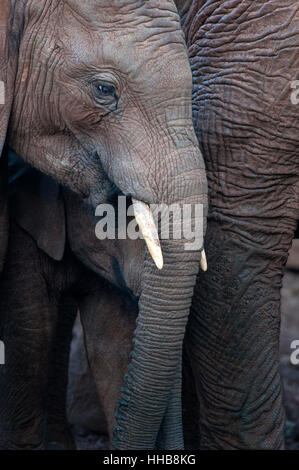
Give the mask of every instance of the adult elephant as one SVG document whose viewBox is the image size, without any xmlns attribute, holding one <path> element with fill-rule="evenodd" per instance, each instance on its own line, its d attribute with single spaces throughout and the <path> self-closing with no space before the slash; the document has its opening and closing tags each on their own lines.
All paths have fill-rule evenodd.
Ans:
<svg viewBox="0 0 299 470">
<path fill-rule="evenodd" d="M 299 185 L 299 122 L 294 90 L 299 68 L 299 6 L 296 0 L 279 1 L 237 0 L 224 1 L 204 0 L 191 0 L 184 2 L 178 1 L 187 42 L 194 82 L 193 103 L 194 123 L 207 168 L 210 200 L 207 235 L 205 245 L 209 267 L 208 272 L 198 277 L 185 343 L 186 370 L 185 407 L 187 447 L 200 445 L 204 449 L 281 449 L 284 444 L 283 432 L 284 420 L 279 369 L 280 292 L 283 270 L 299 215 L 298 189 Z M 197 416 L 200 407 L 199 431 Z M 190 402 L 196 407 L 190 411 Z"/>
<path fill-rule="evenodd" d="M 188 57 L 176 7 L 172 0 L 159 1 L 115 0 L 64 1 L 4 0 L 1 4 L 1 77 L 5 90 L 5 102 L 1 110 L 1 149 L 4 142 L 31 164 L 88 200 L 94 207 L 107 200 L 108 195 L 116 188 L 136 202 L 135 207 L 141 229 L 146 231 L 142 213 L 148 213 L 148 203 L 206 206 L 206 184 L 204 166 L 192 124 L 191 99 L 192 83 Z M 164 270 L 158 270 L 147 252 L 143 270 L 138 319 L 131 362 L 117 413 L 116 446 L 120 449 L 153 449 L 157 444 L 157 438 L 168 404 L 171 389 L 177 376 L 183 339 L 201 254 L 201 247 L 196 251 L 185 250 L 185 239 L 179 240 L 163 240 L 161 244 L 164 258 Z M 46 247 L 54 259 L 60 260 L 64 254 L 65 242 L 64 227 L 59 225 L 54 243 Z M 38 323 L 32 328 L 26 324 L 17 331 L 24 336 L 24 344 L 30 344 L 30 334 L 34 337 Z M 14 400 L 19 393 L 25 401 L 24 390 L 18 389 L 11 395 L 1 393 L 1 409 L 5 410 L 7 400 Z M 45 307 L 43 311 L 45 325 L 51 317 L 52 311 Z M 162 253 L 158 245 L 156 263 L 162 266 Z M 63 208 L 57 204 L 58 214 L 50 213 L 54 221 Z M 36 346 L 43 355 L 43 345 L 39 341 Z M 157 245 L 154 239 L 148 239 L 148 246 Z M 14 447 L 14 431 L 8 437 Z M 54 192 L 49 197 L 58 199 L 59 194 Z M 39 244 L 47 239 L 45 230 Z M 5 429 L 9 433 L 8 422 L 3 422 Z M 29 360 L 32 349 L 28 347 Z M 34 373 L 29 366 L 28 374 Z"/>
</svg>

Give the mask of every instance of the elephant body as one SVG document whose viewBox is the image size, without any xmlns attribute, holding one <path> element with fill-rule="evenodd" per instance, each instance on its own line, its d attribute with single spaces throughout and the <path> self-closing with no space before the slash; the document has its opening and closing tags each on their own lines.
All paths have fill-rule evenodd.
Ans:
<svg viewBox="0 0 299 470">
<path fill-rule="evenodd" d="M 75 316 L 79 308 L 88 360 L 104 413 L 111 444 L 116 423 L 115 415 L 130 361 L 130 355 L 138 311 L 138 299 L 140 295 L 145 249 L 143 240 L 97 240 L 95 232 L 97 219 L 93 214 L 92 207 L 71 191 L 58 186 L 55 181 L 27 165 L 13 153 L 9 151 L 10 173 L 10 214 L 11 218 L 8 250 L 0 284 L 0 311 L 6 313 L 1 317 L 0 332 L 6 346 L 5 376 L 0 369 L 0 449 L 69 449 L 74 447 L 66 416 L 66 394 L 70 344 Z M 172 388 L 173 401 L 169 401 L 166 417 L 169 423 L 161 427 L 159 441 L 162 448 L 178 448 L 182 439 L 181 387 L 181 372 L 178 368 L 176 382 Z M 61 233 L 67 235 L 62 260 L 57 260 L 54 256 L 57 239 L 61 239 Z M 14 390 L 20 390 L 19 396 Z"/>
<path fill-rule="evenodd" d="M 137 327 L 134 335 L 133 350 L 118 409 L 115 446 L 120 449 L 149 449 L 177 445 L 179 433 L 172 434 L 178 416 L 170 411 L 179 408 L 181 346 L 184 338 L 183 402 L 186 446 L 190 448 L 219 449 L 281 449 L 284 444 L 283 434 L 284 420 L 278 359 L 280 319 L 280 289 L 283 270 L 299 216 L 298 189 L 298 110 L 292 99 L 292 82 L 298 79 L 299 7 L 296 0 L 262 2 L 258 0 L 190 0 L 183 2 L 177 1 L 193 74 L 193 121 L 197 137 L 205 159 L 209 188 L 209 217 L 205 244 L 209 268 L 207 273 L 198 274 L 199 253 L 183 253 L 182 245 L 164 241 L 162 245 L 166 265 L 162 273 L 156 271 L 147 253 L 140 278 Z M 181 90 L 184 81 L 173 65 L 171 47 L 167 48 L 167 61 L 160 66 L 162 75 L 154 68 L 155 80 L 146 88 L 149 70 L 143 63 L 150 63 L 150 73 L 157 62 L 149 60 L 154 48 L 149 47 L 138 72 L 131 70 L 130 79 L 136 79 L 134 99 L 125 98 L 101 126 L 96 140 L 94 113 L 87 114 L 84 99 L 77 108 L 78 96 L 71 107 L 70 94 L 64 102 L 65 128 L 56 122 L 49 134 L 57 140 L 50 139 L 28 142 L 28 135 L 18 132 L 27 115 L 14 111 L 10 144 L 23 157 L 95 205 L 107 200 L 111 181 L 126 195 L 148 203 L 159 201 L 190 201 L 197 194 L 196 201 L 206 205 L 203 166 L 195 147 L 191 118 L 182 102 L 186 103 L 187 87 L 178 92 L 180 105 L 176 106 L 175 90 Z M 170 114 L 157 112 L 162 96 L 169 105 L 168 111 L 175 109 L 166 126 L 169 150 L 163 159 L 157 150 L 164 141 L 165 117 Z M 88 236 L 80 250 L 76 243 L 75 228 L 71 248 L 81 260 L 89 243 Z M 82 10 L 74 0 L 71 28 L 78 12 L 87 22 L 89 3 Z M 65 240 L 51 248 L 59 263 Z M 187 68 L 181 48 L 175 59 L 177 67 Z M 65 172 L 58 171 L 62 163 L 52 153 L 52 147 L 64 156 Z M 108 134 L 113 128 L 119 136 L 127 136 L 126 144 Z M 71 68 L 68 62 L 61 73 L 65 83 Z M 117 104 L 112 99 L 113 91 L 108 88 L 108 108 Z M 159 33 L 164 13 L 159 10 L 160 20 L 154 25 Z M 27 83 L 23 68 L 16 83 Z M 14 106 L 23 101 L 25 95 L 19 93 Z M 79 163 L 73 158 L 81 151 L 84 157 Z M 108 273 L 115 273 L 108 255 Z M 149 88 L 158 91 L 149 101 Z M 136 108 L 136 95 L 144 98 Z M 130 132 L 119 132 L 122 123 Z M 131 121 L 139 124 L 132 133 Z M 91 122 L 93 128 L 86 133 L 86 125 Z M 179 20 L 171 14 L 172 26 Z M 46 117 L 55 117 L 47 108 Z M 45 320 L 44 337 L 49 333 Z M 45 318 L 52 316 L 47 306 Z M 41 154 L 50 157 L 39 162 Z M 60 43 L 53 50 L 59 55 Z M 70 87 L 75 91 L 76 85 L 71 80 Z M 130 159 L 129 147 L 136 158 Z M 100 165 L 94 159 L 101 154 Z M 83 61 L 81 49 L 77 60 Z M 152 128 L 148 122 L 160 124 Z M 195 282 L 191 311 L 188 317 Z M 91 325 L 96 318 L 90 314 Z M 65 97 L 65 85 L 60 91 Z M 144 112 L 148 118 L 144 125 Z"/>
<path fill-rule="evenodd" d="M 87 204 L 82 202 L 75 193 L 58 188 L 60 193 L 59 202 L 50 198 L 58 186 L 53 180 L 30 168 L 23 172 L 24 164 L 17 166 L 14 154 L 14 160 L 10 208 L 11 219 L 8 248 L 0 285 L 1 335 L 6 346 L 5 376 L 0 370 L 0 448 L 5 449 L 69 449 L 74 447 L 66 417 L 66 397 L 69 354 L 73 323 L 79 307 L 88 358 L 108 426 L 109 437 L 112 442 L 116 410 L 124 377 L 127 372 L 138 310 L 138 299 L 128 286 L 133 286 L 136 291 L 140 291 L 140 276 L 145 254 L 143 241 L 123 241 L 124 246 L 98 240 L 95 236 L 96 220 Z M 53 245 L 44 242 L 44 224 L 48 217 L 47 234 L 53 240 L 57 235 L 57 227 L 63 226 L 62 215 L 68 222 L 65 252 L 61 261 L 55 260 L 51 255 Z M 78 219 L 85 230 L 76 231 Z M 71 249 L 72 242 L 79 252 L 77 257 Z M 32 210 L 35 214 L 35 225 L 33 231 Z M 56 205 L 64 210 L 57 210 Z"/>
<path fill-rule="evenodd" d="M 196 415 L 196 410 L 200 409 L 200 423 L 195 422 L 188 431 L 188 436 L 201 435 L 200 447 L 211 449 L 281 449 L 284 444 L 284 416 L 278 358 L 280 323 L 280 293 L 283 271 L 299 216 L 298 186 L 299 182 L 299 129 L 298 108 L 292 100 L 292 82 L 298 78 L 299 60 L 299 4 L 295 1 L 242 1 L 223 1 L 195 0 L 190 2 L 182 20 L 188 46 L 194 84 L 193 101 L 194 124 L 207 169 L 209 189 L 209 205 L 208 228 L 205 241 L 209 270 L 198 277 L 185 340 L 185 355 L 187 375 L 185 389 L 194 391 L 191 398 L 186 391 L 187 402 L 193 403 L 194 411 L 186 410 L 186 418 Z"/>
<path fill-rule="evenodd" d="M 152 231 L 146 240 L 148 246 L 159 246 L 154 261 L 147 250 L 141 271 L 137 326 L 134 335 L 131 360 L 118 404 L 114 446 L 119 449 L 152 449 L 160 445 L 183 447 L 182 431 L 174 432 L 168 408 L 174 406 L 173 390 L 178 390 L 183 339 L 200 262 L 203 240 L 195 249 L 186 248 L 187 238 L 156 241 L 153 233 L 157 232 L 150 210 L 150 203 L 204 208 L 199 218 L 201 230 L 205 233 L 207 208 L 207 186 L 205 168 L 192 123 L 192 78 L 185 41 L 175 3 L 171 0 L 157 1 L 124 0 L 120 5 L 118 0 L 69 0 L 62 2 L 58 0 L 2 0 L 0 11 L 1 44 L 0 49 L 0 79 L 4 84 L 5 102 L 0 104 L 0 146 L 2 163 L 8 146 L 27 162 L 75 194 L 94 209 L 118 193 L 132 199 L 142 233 L 146 231 L 145 214 L 149 214 Z M 40 420 L 41 392 L 37 397 L 35 413 L 31 416 L 32 426 L 22 415 L 23 405 L 29 397 L 27 386 L 29 379 L 37 374 L 49 355 L 53 326 L 57 309 L 55 294 L 49 298 L 48 291 L 67 288 L 69 284 L 58 286 L 59 274 L 40 271 L 38 249 L 51 257 L 51 265 L 66 260 L 70 246 L 59 186 L 45 194 L 42 181 L 39 189 L 53 209 L 43 221 L 35 211 L 31 219 L 23 220 L 27 232 L 32 233 L 36 244 L 32 245 L 29 238 L 22 244 L 27 250 L 28 271 L 15 260 L 11 247 L 21 242 L 21 233 L 14 224 L 8 232 L 5 193 L 0 204 L 3 240 L 10 234 L 3 275 L 2 304 L 1 315 L 4 325 L 4 336 L 8 339 L 10 331 L 24 335 L 23 345 L 28 354 L 7 344 L 7 362 L 0 370 L 2 386 L 0 393 L 2 440 L 13 448 L 27 446 L 41 447 Z M 21 422 L 18 432 L 6 412 L 14 399 L 19 404 L 15 409 Z M 10 279 L 25 298 L 18 300 L 8 286 Z M 30 360 L 42 346 L 43 337 L 46 345 L 41 352 L 39 363 L 34 365 Z M 37 283 L 40 287 L 29 300 L 28 287 Z M 53 237 L 48 236 L 47 223 L 51 223 Z M 8 276 L 18 266 L 15 280 Z M 195 215 L 190 217 L 191 227 L 197 223 Z M 47 372 L 43 370 L 40 384 L 45 382 Z M 18 396 L 10 393 L 14 381 Z M 21 256 L 22 246 L 17 246 L 14 252 Z M 41 304 L 38 315 L 31 306 Z M 38 339 L 31 344 L 31 334 L 35 332 Z M 32 206 L 37 194 L 31 194 Z M 17 367 L 10 370 L 8 365 L 14 363 Z M 10 303 L 11 317 L 6 315 Z M 21 369 L 27 385 L 23 385 Z M 16 321 L 20 314 L 23 322 Z M 174 227 L 170 220 L 170 233 Z M 55 220 L 63 221 L 55 226 Z"/>
</svg>

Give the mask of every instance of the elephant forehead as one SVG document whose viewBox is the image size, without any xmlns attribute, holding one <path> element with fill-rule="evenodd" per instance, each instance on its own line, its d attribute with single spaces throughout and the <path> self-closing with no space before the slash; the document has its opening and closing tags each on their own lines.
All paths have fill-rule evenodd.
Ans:
<svg viewBox="0 0 299 470">
<path fill-rule="evenodd" d="M 137 78 L 152 81 L 157 76 L 160 81 L 163 76 L 170 86 L 173 81 L 178 85 L 186 86 L 186 83 L 191 83 L 191 75 L 184 38 L 175 8 L 171 10 L 149 7 L 129 9 L 127 15 L 121 14 L 121 7 L 116 11 L 114 15 L 98 14 L 96 19 L 92 16 L 84 21 L 70 8 L 64 19 L 64 26 L 61 32 L 61 38 L 67 52 L 67 60 L 76 67 L 81 65 L 88 66 L 96 70 L 105 67 L 115 69 L 133 79 Z M 127 5 L 143 4 L 141 2 L 133 2 L 125 1 L 119 3 Z M 149 4 L 158 3 L 149 0 Z M 164 2 L 169 3 L 173 6 L 173 2 Z"/>
<path fill-rule="evenodd" d="M 147 15 L 164 12 L 169 15 L 178 13 L 173 0 L 88 0 L 84 1 L 80 0 L 66 0 L 66 4 L 81 16 L 88 20 L 92 18 L 102 20 L 105 16 L 105 21 L 113 21 L 117 18 L 126 22 L 128 15 L 144 14 Z"/>
</svg>

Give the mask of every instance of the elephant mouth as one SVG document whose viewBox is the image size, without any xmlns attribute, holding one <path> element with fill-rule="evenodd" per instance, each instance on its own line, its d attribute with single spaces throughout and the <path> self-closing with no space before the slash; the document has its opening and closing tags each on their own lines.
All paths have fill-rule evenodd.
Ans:
<svg viewBox="0 0 299 470">
<path fill-rule="evenodd" d="M 153 215 L 149 206 L 145 203 L 132 197 L 132 201 L 133 205 L 135 218 L 142 234 L 150 254 L 151 255 L 156 266 L 159 270 L 163 270 L 163 256 L 160 242 L 157 228 L 154 219 Z M 205 273 L 207 270 L 207 261 L 205 251 L 203 248 L 201 255 L 200 267 Z"/>
<path fill-rule="evenodd" d="M 123 196 L 131 199 L 132 203 L 134 216 L 149 252 L 158 270 L 162 270 L 164 265 L 164 261 L 158 230 L 153 213 L 149 204 L 146 203 L 130 194 L 123 191 L 114 183 L 110 182 L 111 186 L 110 191 L 110 197 L 107 199 L 114 205 L 116 205 L 116 197 Z M 204 272 L 207 271 L 207 262 L 205 252 L 203 249 L 201 255 L 200 267 Z"/>
</svg>

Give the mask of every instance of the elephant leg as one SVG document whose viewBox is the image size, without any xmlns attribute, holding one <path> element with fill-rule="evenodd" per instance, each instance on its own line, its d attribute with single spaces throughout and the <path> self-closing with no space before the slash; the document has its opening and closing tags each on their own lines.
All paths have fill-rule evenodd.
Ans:
<svg viewBox="0 0 299 470">
<path fill-rule="evenodd" d="M 72 337 L 72 331 L 77 312 L 77 305 L 71 297 L 64 296 L 59 303 L 59 313 L 54 335 L 55 339 L 53 343 L 51 354 L 49 376 L 47 388 L 46 411 L 47 418 L 46 421 L 46 449 L 51 450 L 64 450 L 75 449 L 75 444 L 68 423 L 66 413 L 66 402 L 68 379 L 68 372 L 70 348 Z"/>
<path fill-rule="evenodd" d="M 55 299 L 51 297 L 42 269 L 43 255 L 39 253 L 33 240 L 18 227 L 12 225 L 6 261 L 0 285 L 0 306 L 1 332 L 5 347 L 5 365 L 0 367 L 0 448 L 9 450 L 26 449 L 38 449 L 43 448 L 44 403 L 48 372 L 48 359 L 53 339 L 54 327 L 56 321 L 57 311 Z"/>
<path fill-rule="evenodd" d="M 110 443 L 113 438 L 113 433 L 116 423 L 114 414 L 120 397 L 120 392 L 124 382 L 124 376 L 127 372 L 132 346 L 132 341 L 138 309 L 137 303 L 125 295 L 110 287 L 99 283 L 99 288 L 84 298 L 80 299 L 79 306 L 81 319 L 84 332 L 85 342 L 89 362 L 96 384 L 100 400 L 107 420 Z"/>
<path fill-rule="evenodd" d="M 219 222 L 210 222 L 206 239 L 206 245 L 209 267 L 208 272 L 199 276 L 186 336 L 186 349 L 191 362 L 200 404 L 200 423 L 201 449 L 281 449 L 284 445 L 284 412 L 282 404 L 281 383 L 279 368 L 280 300 L 280 291 L 283 271 L 296 222 L 289 218 L 273 224 L 267 236 L 259 237 L 259 244 L 246 243 L 229 231 L 225 231 Z"/>
<path fill-rule="evenodd" d="M 110 442 L 113 436 L 113 430 L 116 424 L 114 415 L 119 398 L 124 376 L 127 371 L 137 313 L 137 303 L 106 286 L 101 286 L 98 291 L 87 298 L 80 304 L 80 311 L 89 361 L 96 383 L 99 395 L 108 424 Z M 180 360 L 171 392 L 168 406 L 157 441 L 157 447 L 161 449 L 176 450 L 183 449 L 182 418 L 181 391 L 181 383 L 182 365 Z"/>
</svg>

